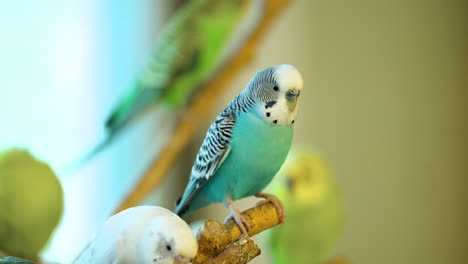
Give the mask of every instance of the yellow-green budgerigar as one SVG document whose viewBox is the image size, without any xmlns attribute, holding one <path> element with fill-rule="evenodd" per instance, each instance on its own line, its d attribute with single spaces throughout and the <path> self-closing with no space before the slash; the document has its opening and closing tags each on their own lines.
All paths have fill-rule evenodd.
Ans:
<svg viewBox="0 0 468 264">
<path fill-rule="evenodd" d="M 37 259 L 39 253 L 48 241 L 51 234 L 59 222 L 63 209 L 63 191 L 58 179 L 55 174 L 48 165 L 36 159 L 27 151 L 20 149 L 12 149 L 0 153 L 0 250 L 10 255 L 28 259 Z"/>
<path fill-rule="evenodd" d="M 107 134 L 105 140 L 98 145 L 77 164 L 81 164 L 105 147 L 113 138 L 137 116 L 154 104 L 163 104 L 175 110 L 185 106 L 198 88 L 218 71 L 235 53 L 257 25 L 263 12 L 263 0 L 190 0 L 172 16 L 161 32 L 153 50 L 153 54 L 146 67 L 129 91 L 117 104 L 105 122 L 105 126 Z"/>
<path fill-rule="evenodd" d="M 315 149 L 293 146 L 285 162 L 268 189 L 282 201 L 287 215 L 287 224 L 273 228 L 269 234 L 273 263 L 278 264 L 294 263 L 323 264 L 328 260 L 343 230 L 345 219 L 343 200 L 339 188 L 321 155 Z"/>
</svg>

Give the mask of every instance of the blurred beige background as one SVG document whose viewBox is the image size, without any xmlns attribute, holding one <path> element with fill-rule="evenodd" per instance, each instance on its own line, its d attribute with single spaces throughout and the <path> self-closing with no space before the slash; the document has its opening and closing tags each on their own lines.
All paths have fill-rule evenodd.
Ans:
<svg viewBox="0 0 468 264">
<path fill-rule="evenodd" d="M 468 195 L 467 191 L 468 173 L 468 57 L 467 4 L 460 1 L 319 1 L 299 0 L 293 2 L 268 35 L 253 62 L 242 73 L 203 124 L 187 158 L 192 161 L 209 125 L 222 108 L 241 90 L 256 71 L 269 66 L 286 63 L 296 66 L 303 75 L 305 86 L 301 99 L 294 140 L 295 144 L 314 144 L 324 153 L 343 190 L 347 205 L 348 222 L 344 236 L 335 253 L 349 257 L 352 263 L 366 264 L 423 263 L 466 263 L 468 258 Z M 253 201 L 248 201 L 246 207 L 253 205 Z M 181 171 L 189 171 L 191 164 Z"/>
</svg>

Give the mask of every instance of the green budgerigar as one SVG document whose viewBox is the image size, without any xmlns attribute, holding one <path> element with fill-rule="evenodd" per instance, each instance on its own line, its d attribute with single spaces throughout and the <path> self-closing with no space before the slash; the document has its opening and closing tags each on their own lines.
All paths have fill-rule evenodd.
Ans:
<svg viewBox="0 0 468 264">
<path fill-rule="evenodd" d="M 60 220 L 63 210 L 63 193 L 61 185 L 55 174 L 48 165 L 36 159 L 27 151 L 20 149 L 13 149 L 0 153 L 0 250 L 7 254 L 23 258 L 34 260 L 38 258 L 39 252 L 43 249 Z"/>
<path fill-rule="evenodd" d="M 313 149 L 293 146 L 285 162 L 268 189 L 272 193 L 276 195 L 282 201 L 288 217 L 286 225 L 276 227 L 270 231 L 268 235 L 274 264 L 298 263 L 323 264 L 328 260 L 344 228 L 345 218 L 343 200 L 340 191 L 325 162 L 320 154 Z"/>
<path fill-rule="evenodd" d="M 194 0 L 186 2 L 167 23 L 160 34 L 154 48 L 152 57 L 145 68 L 129 91 L 117 104 L 106 121 L 105 126 L 107 134 L 105 139 L 85 156 L 78 164 L 81 164 L 93 156 L 110 143 L 113 138 L 137 116 L 152 106 L 158 104 L 163 104 L 176 110 L 184 107 L 199 87 L 216 73 L 235 53 L 257 25 L 262 13 L 264 0 Z"/>
</svg>

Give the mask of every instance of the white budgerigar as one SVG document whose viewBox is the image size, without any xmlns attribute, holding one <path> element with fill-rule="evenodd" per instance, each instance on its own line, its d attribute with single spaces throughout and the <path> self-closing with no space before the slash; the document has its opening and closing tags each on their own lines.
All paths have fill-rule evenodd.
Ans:
<svg viewBox="0 0 468 264">
<path fill-rule="evenodd" d="M 74 262 L 76 264 L 100 264 L 104 263 L 121 264 L 139 263 L 140 264 L 160 264 L 189 263 L 196 255 L 198 248 L 197 240 L 187 224 L 175 214 L 164 208 L 156 206 L 138 206 L 123 211 L 109 218 L 104 224 L 102 228 L 88 246 Z"/>
</svg>

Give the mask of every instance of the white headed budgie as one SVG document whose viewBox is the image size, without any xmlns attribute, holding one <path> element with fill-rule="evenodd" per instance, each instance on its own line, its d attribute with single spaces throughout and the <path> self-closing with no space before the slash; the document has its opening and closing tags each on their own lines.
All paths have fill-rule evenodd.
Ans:
<svg viewBox="0 0 468 264">
<path fill-rule="evenodd" d="M 74 264 L 100 264 L 104 263 L 125 264 L 131 263 L 150 264 L 160 264 L 189 263 L 195 256 L 198 249 L 198 243 L 188 225 L 176 215 L 170 211 L 164 208 L 156 206 L 140 206 L 127 209 L 112 216 L 107 220 L 90 244 L 84 250 L 74 262 Z"/>
<path fill-rule="evenodd" d="M 189 181 L 183 195 L 178 201 L 175 212 L 182 216 L 213 203 L 222 202 L 230 209 L 231 215 L 234 219 L 243 233 L 247 234 L 248 225 L 237 210 L 232 206 L 232 201 L 253 195 L 266 198 L 274 203 L 284 223 L 284 215 L 280 202 L 272 196 L 260 192 L 270 182 L 281 166 L 285 159 L 290 148 L 293 134 L 293 126 L 298 108 L 298 98 L 303 87 L 303 81 L 299 72 L 295 67 L 288 65 L 280 65 L 259 71 L 250 81 L 245 89 L 223 110 L 210 127 L 193 165 Z"/>
<path fill-rule="evenodd" d="M 293 146 L 285 162 L 275 178 L 267 189 L 277 196 L 283 203 L 284 207 L 288 214 L 288 225 L 279 226 L 269 230 L 269 239 L 274 264 L 299 263 L 322 264 L 327 262 L 343 230 L 345 219 L 345 213 L 341 193 L 324 160 L 318 152 L 310 148 Z"/>
<path fill-rule="evenodd" d="M 194 0 L 188 2 L 169 19 L 159 36 L 150 61 L 133 86 L 129 91 L 117 104 L 105 122 L 106 136 L 104 140 L 73 165 L 74 167 L 82 164 L 100 151 L 112 141 L 118 133 L 140 114 L 154 104 L 163 104 L 175 110 L 184 106 L 202 84 L 214 75 L 235 53 L 257 25 L 263 11 L 263 0 Z"/>
<path fill-rule="evenodd" d="M 43 249 L 60 220 L 63 212 L 63 192 L 62 187 L 56 175 L 47 164 L 34 158 L 28 151 L 21 149 L 11 149 L 0 153 L 0 251 L 19 257 L 33 260 L 37 260 L 40 252 Z"/>
</svg>

